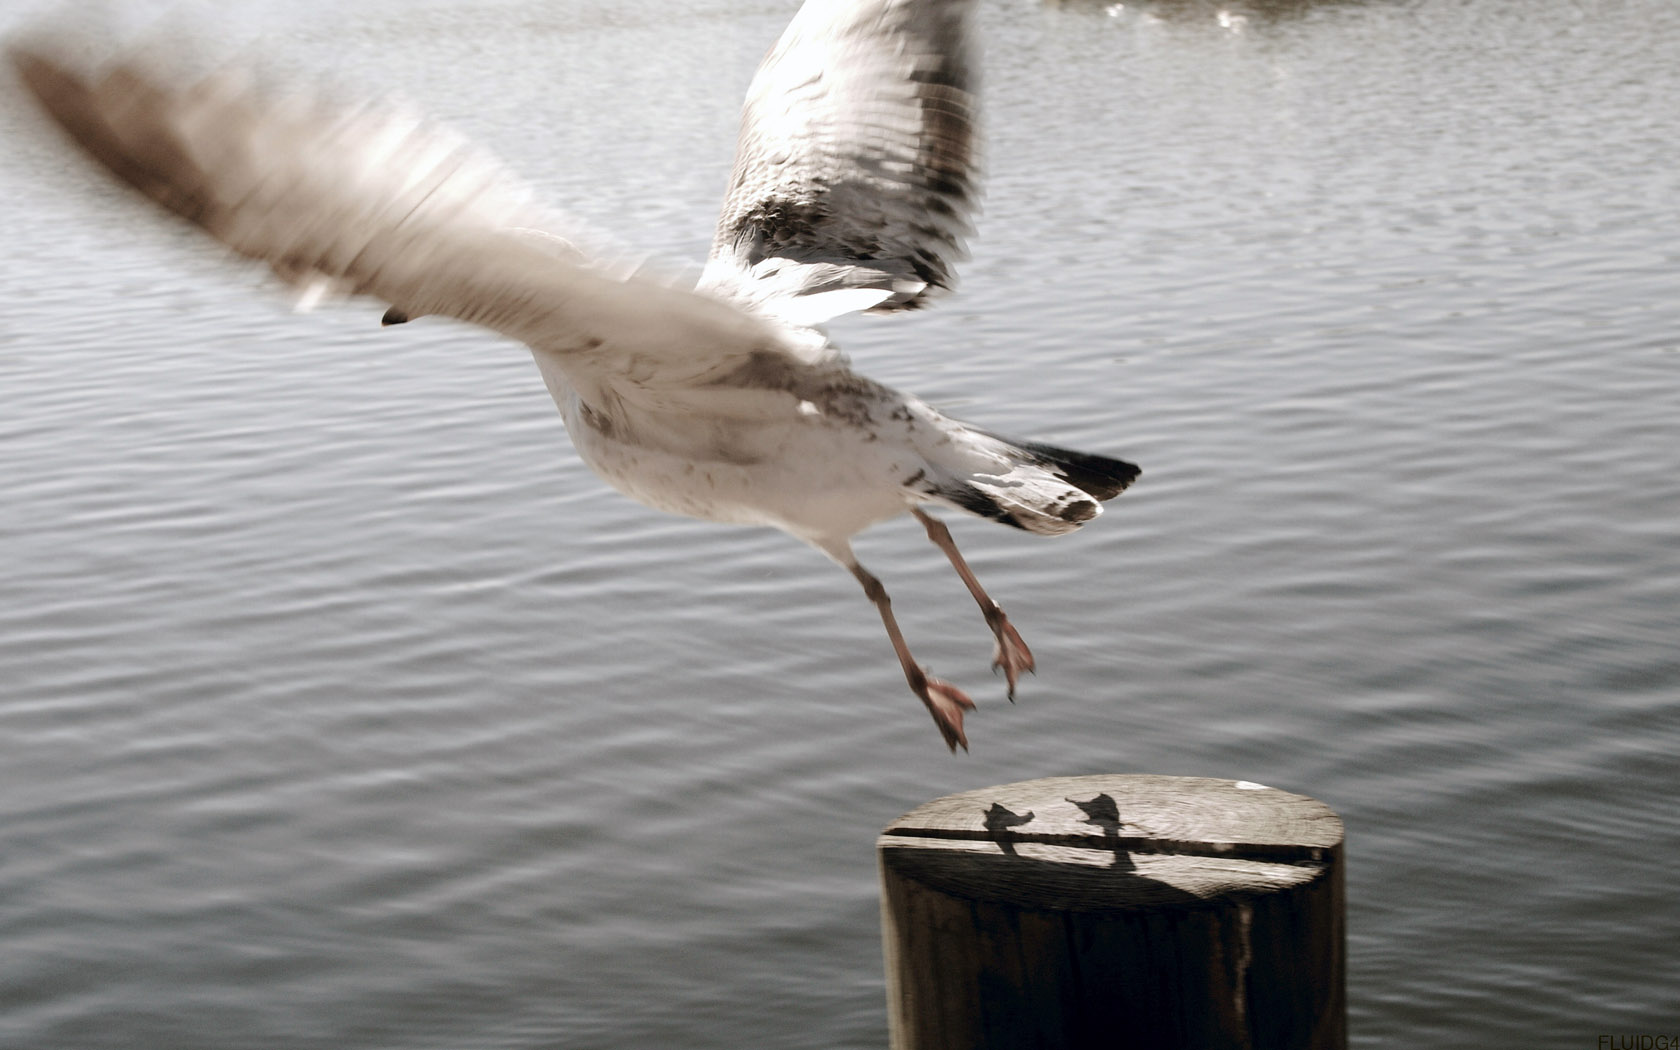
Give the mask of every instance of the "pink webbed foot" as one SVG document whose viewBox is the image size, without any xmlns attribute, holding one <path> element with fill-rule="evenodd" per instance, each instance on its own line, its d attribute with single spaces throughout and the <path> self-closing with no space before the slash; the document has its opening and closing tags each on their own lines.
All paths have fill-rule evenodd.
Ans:
<svg viewBox="0 0 1680 1050">
<path fill-rule="evenodd" d="M 1018 679 L 1022 672 L 1034 673 L 1036 669 L 1034 658 L 1015 628 L 1000 611 L 992 625 L 997 640 L 992 665 L 994 672 L 1000 669 L 1004 671 L 1007 682 L 1008 699 L 1013 703 Z"/>
<path fill-rule="evenodd" d="M 975 704 L 963 691 L 948 683 L 924 674 L 919 683 L 913 683 L 912 688 L 927 707 L 949 748 L 954 752 L 959 744 L 967 752 L 968 746 L 963 726 L 964 711 L 975 709 Z"/>
</svg>

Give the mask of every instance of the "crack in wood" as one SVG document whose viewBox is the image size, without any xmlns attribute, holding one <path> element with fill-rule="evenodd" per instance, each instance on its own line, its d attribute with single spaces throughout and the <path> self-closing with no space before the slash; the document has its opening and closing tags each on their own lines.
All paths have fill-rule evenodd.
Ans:
<svg viewBox="0 0 1680 1050">
<path fill-rule="evenodd" d="M 1094 836 L 1087 834 L 1016 832 L 994 833 L 979 829 L 895 827 L 884 829 L 883 836 L 931 839 L 959 840 L 1017 844 L 1028 843 L 1084 849 L 1106 853 L 1118 852 L 1212 857 L 1297 865 L 1323 865 L 1331 852 L 1327 848 L 1288 843 L 1237 842 L 1212 842 L 1143 835 Z"/>
</svg>

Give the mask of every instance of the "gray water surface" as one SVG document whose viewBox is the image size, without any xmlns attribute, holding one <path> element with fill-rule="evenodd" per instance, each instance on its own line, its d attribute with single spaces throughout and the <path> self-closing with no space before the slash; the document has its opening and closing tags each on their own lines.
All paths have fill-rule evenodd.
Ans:
<svg viewBox="0 0 1680 1050">
<path fill-rule="evenodd" d="M 976 696 L 971 755 L 947 756 L 851 578 L 783 535 L 670 519 L 617 497 L 578 463 L 527 354 L 475 329 L 429 320 L 381 332 L 378 305 L 349 302 L 298 316 L 271 284 L 110 186 L 39 128 L 14 91 L 0 95 L 0 591 L 0 1045 L 9 1048 L 864 1048 L 886 1041 L 872 839 L 882 825 L 930 797 L 1016 779 L 1097 771 L 1245 778 L 1322 798 L 1347 820 L 1351 1024 L 1356 1045 L 1590 1048 L 1607 1033 L 1674 1034 L 1680 1004 L 1680 5 L 1664 0 L 1049 4 L 996 0 L 983 7 L 990 178 L 985 214 L 958 294 L 921 316 L 845 319 L 834 332 L 864 371 L 996 430 L 1124 455 L 1144 466 L 1142 481 L 1080 535 L 1050 542 L 973 520 L 952 521 L 959 543 L 1035 649 L 1040 668 L 1011 707 L 987 669 L 991 638 L 944 560 L 908 518 L 866 534 L 859 555 L 888 584 L 916 655 Z M 409 99 L 500 153 L 556 204 L 662 258 L 699 260 L 727 178 L 740 94 L 795 5 L 777 0 L 253 1 L 206 30 L 263 50 L 276 70 Z M 152 10 L 131 0 L 107 8 L 142 25 Z M 28 25 L 39 8 L 17 5 L 0 29 Z"/>
</svg>

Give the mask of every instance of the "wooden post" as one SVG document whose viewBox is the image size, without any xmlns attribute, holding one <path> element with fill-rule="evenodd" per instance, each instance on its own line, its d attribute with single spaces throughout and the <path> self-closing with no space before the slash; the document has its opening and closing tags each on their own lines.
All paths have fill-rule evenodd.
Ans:
<svg viewBox="0 0 1680 1050">
<path fill-rule="evenodd" d="M 1343 1050 L 1346 1045 L 1343 826 L 1336 814 L 1313 799 L 1245 782 L 1161 776 L 1109 775 L 1041 779 L 952 795 L 923 805 L 888 826 L 878 842 L 890 1034 L 893 1050 L 1002 1050 L 1100 1048 Z"/>
</svg>

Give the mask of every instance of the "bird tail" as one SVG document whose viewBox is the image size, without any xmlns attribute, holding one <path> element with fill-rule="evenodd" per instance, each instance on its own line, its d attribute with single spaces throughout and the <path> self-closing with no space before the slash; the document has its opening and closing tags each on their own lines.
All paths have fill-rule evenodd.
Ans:
<svg viewBox="0 0 1680 1050">
<path fill-rule="evenodd" d="M 1058 535 L 1072 531 L 1101 513 L 1100 503 L 1118 496 L 1141 474 L 1137 465 L 1121 460 L 1040 443 L 1016 441 L 973 430 L 992 463 L 983 468 L 945 473 L 936 469 L 925 473 L 912 488 L 925 497 L 985 518 L 1042 535 Z"/>
<path fill-rule="evenodd" d="M 1011 446 L 1064 481 L 1082 490 L 1100 502 L 1110 500 L 1125 491 L 1141 473 L 1139 466 L 1123 460 L 1039 443 L 1011 441 L 990 435 Z"/>
</svg>

